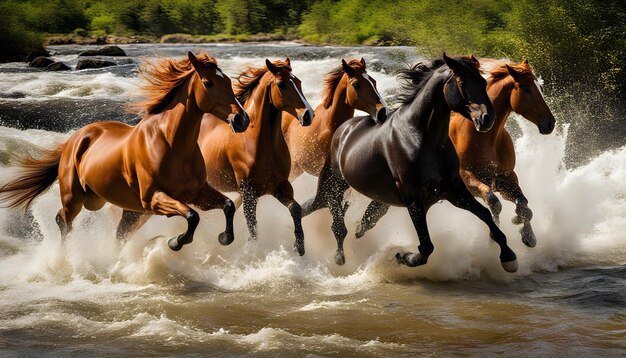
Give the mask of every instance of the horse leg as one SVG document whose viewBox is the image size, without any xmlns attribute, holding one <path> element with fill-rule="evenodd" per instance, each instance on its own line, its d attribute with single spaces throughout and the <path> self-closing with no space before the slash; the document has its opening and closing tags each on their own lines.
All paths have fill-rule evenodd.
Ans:
<svg viewBox="0 0 626 358">
<path fill-rule="evenodd" d="M 85 201 L 87 200 L 87 193 L 85 193 L 80 183 L 76 177 L 76 173 L 70 169 L 69 173 L 60 172 L 67 175 L 59 176 L 59 184 L 62 207 L 58 212 L 55 219 L 61 233 L 62 240 L 64 243 L 72 229 L 72 223 L 81 210 Z"/>
<path fill-rule="evenodd" d="M 220 244 L 226 246 L 232 243 L 234 239 L 233 220 L 236 209 L 234 202 L 221 193 L 216 190 L 206 183 L 204 183 L 199 192 L 199 193 L 192 203 L 193 204 L 198 206 L 201 210 L 206 211 L 222 207 L 226 221 L 226 227 L 224 231 L 218 235 L 218 240 Z"/>
<path fill-rule="evenodd" d="M 256 216 L 257 198 L 255 190 L 252 187 L 249 181 L 243 181 L 241 185 L 241 192 L 243 203 L 244 216 L 247 222 L 248 230 L 250 235 L 249 240 L 256 240 L 257 236 L 257 221 Z"/>
<path fill-rule="evenodd" d="M 331 164 L 329 159 L 327 159 L 323 166 L 318 179 L 317 188 L 316 192 L 315 197 L 308 200 L 302 205 L 302 216 L 304 217 L 320 209 L 328 206 L 328 202 L 325 200 L 328 196 L 328 192 L 332 189 L 332 185 L 333 177 Z"/>
<path fill-rule="evenodd" d="M 461 180 L 458 180 L 447 194 L 447 200 L 457 207 L 470 211 L 472 213 L 485 223 L 487 224 L 491 232 L 491 238 L 499 245 L 501 250 L 500 257 L 501 264 L 506 271 L 511 272 L 517 271 L 518 265 L 515 253 L 508 247 L 505 234 L 500 230 L 493 220 L 488 209 L 480 204 L 469 191 Z"/>
<path fill-rule="evenodd" d="M 129 237 L 131 237 L 134 232 L 144 225 L 151 216 L 150 214 L 131 211 L 129 210 L 123 210 L 122 217 L 119 223 L 116 231 L 116 235 L 119 242 L 123 243 L 127 241 Z"/>
<path fill-rule="evenodd" d="M 396 260 L 401 264 L 413 267 L 426 264 L 429 257 L 435 249 L 430 238 L 426 218 L 427 209 L 422 202 L 417 201 L 410 204 L 407 209 L 417 233 L 420 244 L 418 248 L 419 253 L 405 252 L 398 252 L 395 256 Z"/>
<path fill-rule="evenodd" d="M 516 215 L 511 219 L 514 225 L 524 224 L 519 231 L 522 237 L 522 241 L 527 247 L 532 247 L 536 246 L 536 238 L 530 222 L 533 216 L 532 210 L 528 207 L 528 201 L 519 186 L 517 175 L 513 172 L 509 172 L 497 177 L 496 182 L 497 189 L 502 193 L 503 198 L 516 204 Z"/>
<path fill-rule="evenodd" d="M 473 196 L 482 198 L 485 203 L 489 206 L 491 213 L 496 224 L 499 225 L 499 216 L 502 210 L 502 205 L 500 201 L 489 186 L 485 184 L 472 172 L 461 168 L 460 173 L 461 177 L 467 188 Z"/>
<path fill-rule="evenodd" d="M 329 208 L 332 216 L 333 221 L 331 227 L 337 243 L 337 249 L 335 257 L 335 261 L 337 265 L 341 265 L 345 264 L 345 258 L 343 244 L 345 238 L 347 234 L 347 230 L 344 219 L 345 209 L 342 205 L 344 194 L 348 190 L 349 186 L 342 177 L 341 174 L 335 171 L 329 165 L 325 167 L 325 181 L 323 184 L 323 190 L 322 192 L 324 196 L 323 200 Z"/>
<path fill-rule="evenodd" d="M 362 218 L 358 224 L 355 235 L 357 239 L 362 237 L 365 233 L 373 228 L 382 217 L 386 214 L 390 207 L 390 206 L 384 203 L 379 202 L 375 201 L 371 201 L 368 206 Z"/>
<path fill-rule="evenodd" d="M 169 217 L 176 215 L 182 216 L 187 220 L 188 228 L 184 233 L 175 238 L 168 239 L 168 246 L 174 251 L 179 251 L 183 246 L 192 242 L 195 231 L 199 222 L 199 214 L 188 206 L 173 198 L 161 191 L 158 190 L 154 192 L 150 201 L 150 207 L 154 213 L 168 216 Z"/>
<path fill-rule="evenodd" d="M 291 185 L 287 180 L 279 185 L 273 196 L 281 202 L 285 206 L 288 208 L 294 222 L 294 228 L 295 240 L 294 247 L 300 256 L 305 255 L 304 239 L 304 235 L 301 222 L 302 218 L 302 210 L 300 205 L 293 199 L 293 189 Z"/>
</svg>

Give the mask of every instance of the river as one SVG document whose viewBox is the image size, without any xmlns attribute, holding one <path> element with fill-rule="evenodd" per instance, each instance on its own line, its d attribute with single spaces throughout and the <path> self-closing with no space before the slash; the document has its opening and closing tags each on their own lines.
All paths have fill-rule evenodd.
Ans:
<svg viewBox="0 0 626 358">
<path fill-rule="evenodd" d="M 262 197 L 258 205 L 259 240 L 249 243 L 241 209 L 235 214 L 235 243 L 223 248 L 216 240 L 225 223 L 221 211 L 204 212 L 193 243 L 177 253 L 170 250 L 164 240 L 185 230 L 183 218 L 154 217 L 122 247 L 114 237 L 121 210 L 108 204 L 99 212 L 82 211 L 67 242 L 63 246 L 54 218 L 60 204 L 57 184 L 35 202 L 30 212 L 0 209 L 0 354 L 4 356 L 50 355 L 127 356 L 376 356 L 625 356 L 626 345 L 626 143 L 611 143 L 610 149 L 574 164 L 565 164 L 566 151 L 585 150 L 568 140 L 569 123 L 557 113 L 556 133 L 543 137 L 531 123 L 514 115 L 507 125 L 515 139 L 519 179 L 534 213 L 533 224 L 538 241 L 536 248 L 526 248 L 510 219 L 514 213 L 514 204 L 504 201 L 501 227 L 518 256 L 519 272 L 510 275 L 500 268 L 497 245 L 491 242 L 487 228 L 473 216 L 445 202 L 434 206 L 427 217 L 435 250 L 427 265 L 416 268 L 400 267 L 392 258 L 397 249 L 414 249 L 418 240 L 405 209 L 395 208 L 363 239 L 354 239 L 355 224 L 368 202 L 356 193 L 346 217 L 349 232 L 345 243 L 346 265 L 340 268 L 333 262 L 335 243 L 330 227 L 330 214 L 320 211 L 303 220 L 307 255 L 299 258 L 292 250 L 293 224 L 287 210 L 273 198 Z M 364 57 L 382 95 L 392 100 L 396 83 L 393 71 L 420 58 L 413 49 L 398 47 L 317 47 L 288 44 L 206 45 L 122 44 L 129 57 L 116 59 L 118 66 L 103 69 L 53 73 L 31 69 L 24 63 L 0 64 L 0 180 L 4 182 L 13 174 L 8 161 L 12 154 L 36 153 L 36 147 L 51 147 L 69 137 L 77 128 L 93 121 L 113 119 L 132 123 L 138 119 L 122 111 L 126 103 L 136 97 L 139 82 L 134 71 L 142 58 L 158 56 L 183 57 L 187 51 L 205 50 L 217 58 L 223 71 L 232 77 L 246 64 L 261 66 L 265 60 L 291 58 L 293 73 L 301 79 L 304 93 L 314 107 L 319 103 L 323 75 L 340 64 L 340 58 Z M 93 46 L 50 46 L 54 58 L 72 65 L 78 61 L 77 54 Z M 297 200 L 302 202 L 314 194 L 316 178 L 304 174 L 294 182 Z"/>
</svg>

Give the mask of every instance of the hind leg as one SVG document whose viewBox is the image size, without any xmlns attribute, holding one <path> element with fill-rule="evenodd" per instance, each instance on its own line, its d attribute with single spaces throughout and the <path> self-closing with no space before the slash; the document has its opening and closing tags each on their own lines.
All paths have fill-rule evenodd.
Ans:
<svg viewBox="0 0 626 358">
<path fill-rule="evenodd" d="M 521 224 L 523 225 L 519 232 L 522 237 L 522 242 L 529 247 L 534 247 L 536 244 L 536 238 L 530 222 L 533 216 L 532 212 L 528 206 L 528 201 L 519 186 L 517 175 L 513 172 L 509 172 L 497 177 L 496 182 L 496 186 L 506 200 L 514 202 L 516 206 L 516 216 L 512 218 L 512 222 L 517 225 Z"/>
<path fill-rule="evenodd" d="M 331 165 L 329 159 L 327 159 L 323 166 L 318 179 L 317 188 L 316 193 L 314 197 L 306 201 L 302 206 L 302 216 L 304 217 L 318 210 L 328 206 L 327 198 L 329 194 L 332 190 L 333 181 L 333 177 Z"/>
<path fill-rule="evenodd" d="M 472 195 L 461 180 L 458 180 L 446 195 L 446 198 L 454 205 L 458 207 L 469 211 L 475 215 L 481 220 L 488 225 L 491 232 L 492 238 L 500 247 L 501 251 L 500 256 L 500 260 L 503 267 L 506 271 L 511 272 L 517 271 L 518 266 L 515 253 L 508 247 L 505 234 L 500 230 L 493 220 L 488 209 L 481 205 Z"/>
<path fill-rule="evenodd" d="M 240 189 L 242 197 L 244 214 L 248 228 L 249 234 L 249 240 L 256 240 L 257 236 L 257 228 L 256 209 L 258 200 L 256 192 L 249 181 L 245 180 L 241 183 Z"/>
<path fill-rule="evenodd" d="M 470 193 L 476 197 L 480 197 L 488 205 L 494 220 L 498 226 L 499 224 L 499 216 L 502 210 L 502 205 L 500 201 L 496 196 L 492 188 L 485 184 L 472 172 L 468 170 L 461 169 L 460 174 L 462 179 Z"/>
<path fill-rule="evenodd" d="M 202 187 L 196 199 L 191 203 L 198 206 L 201 210 L 206 211 L 219 208 L 222 208 L 226 219 L 226 228 L 218 237 L 218 241 L 220 244 L 225 246 L 231 244 L 234 240 L 233 220 L 236 208 L 232 200 L 231 200 L 216 190 L 206 183 Z"/>
<path fill-rule="evenodd" d="M 302 210 L 300 205 L 293 199 L 293 189 L 291 185 L 288 181 L 286 181 L 280 184 L 273 196 L 289 209 L 289 210 L 294 222 L 294 230 L 295 238 L 294 247 L 300 256 L 305 255 L 304 239 L 304 235 L 301 222 L 302 218 Z"/>
<path fill-rule="evenodd" d="M 412 267 L 426 264 L 429 256 L 431 255 L 434 250 L 434 246 L 431 241 L 427 225 L 426 216 L 428 208 L 420 201 L 415 201 L 408 206 L 408 211 L 417 233 L 420 244 L 418 248 L 419 253 L 405 252 L 400 252 L 396 253 L 395 258 L 400 263 Z"/>
<path fill-rule="evenodd" d="M 377 223 L 387 212 L 389 210 L 390 206 L 384 203 L 379 202 L 375 201 L 371 201 L 366 210 L 362 218 L 358 224 L 355 235 L 357 239 L 362 237 L 365 233 L 373 228 Z"/>
<path fill-rule="evenodd" d="M 72 229 L 72 223 L 81 210 L 87 198 L 87 194 L 83 190 L 79 182 L 75 178 L 74 173 L 70 172 L 70 174 L 63 177 L 59 176 L 59 185 L 61 197 L 62 207 L 56 215 L 56 222 L 60 230 L 63 243 L 66 239 Z"/>
<path fill-rule="evenodd" d="M 123 210 L 122 217 L 119 223 L 116 231 L 116 235 L 119 242 L 123 243 L 127 241 L 136 231 L 144 225 L 151 216 L 150 214 L 131 211 L 127 210 Z"/>
</svg>

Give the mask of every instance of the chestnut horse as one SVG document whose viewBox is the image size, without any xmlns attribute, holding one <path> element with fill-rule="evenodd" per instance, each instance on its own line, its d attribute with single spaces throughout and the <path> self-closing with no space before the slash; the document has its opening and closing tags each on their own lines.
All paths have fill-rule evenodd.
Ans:
<svg viewBox="0 0 626 358">
<path fill-rule="evenodd" d="M 375 80 L 367 74 L 365 61 L 362 57 L 361 60 L 352 59 L 347 62 L 342 59 L 342 64 L 324 77 L 324 88 L 322 92 L 322 102 L 315 110 L 315 121 L 308 127 L 299 125 L 293 116 L 284 111 L 282 128 L 291 156 L 291 165 L 290 182 L 304 172 L 318 177 L 325 160 L 329 156 L 331 136 L 339 126 L 348 119 L 354 117 L 355 109 L 366 112 L 375 120 L 381 123 L 385 121 L 388 109 L 384 100 L 377 90 Z"/>
<path fill-rule="evenodd" d="M 499 64 L 491 69 L 487 85 L 487 92 L 492 102 L 496 116 L 494 127 L 490 132 L 477 132 L 469 122 L 459 113 L 452 113 L 449 134 L 460 161 L 460 175 L 467 187 L 474 196 L 481 197 L 490 208 L 497 224 L 502 206 L 494 191 L 500 192 L 504 198 L 516 204 L 516 215 L 511 221 L 516 224 L 524 224 L 520 231 L 523 243 L 530 247 L 536 246 L 536 239 L 530 223 L 532 212 L 528 207 L 528 202 L 519 185 L 515 170 L 515 153 L 512 140 L 504 125 L 512 111 L 519 114 L 536 125 L 541 134 L 550 134 L 555 126 L 555 119 L 545 102 L 541 86 L 530 65 L 526 60 L 519 65 Z M 357 238 L 363 236 L 366 231 L 372 228 L 387 211 L 389 206 L 373 202 L 368 208 L 356 232 Z"/>
<path fill-rule="evenodd" d="M 337 241 L 336 264 L 344 264 L 343 241 L 347 233 L 344 221 L 342 203 L 344 192 L 350 187 L 375 200 L 390 205 L 407 207 L 419 239 L 418 253 L 406 252 L 398 253 L 394 256 L 399 263 L 412 267 L 425 264 L 434 249 L 427 227 L 426 213 L 433 204 L 442 199 L 446 199 L 456 206 L 471 212 L 488 225 L 493 239 L 500 247 L 500 261 L 506 271 L 513 272 L 517 270 L 516 254 L 508 247 L 504 233 L 495 224 L 488 209 L 479 204 L 466 187 L 459 175 L 459 161 L 448 134 L 449 122 L 451 110 L 459 112 L 480 131 L 487 131 L 493 126 L 495 115 L 486 91 L 486 83 L 479 71 L 479 63 L 473 56 L 455 59 L 447 57 L 444 52 L 443 59 L 430 63 L 420 63 L 400 73 L 400 79 L 404 81 L 403 92 L 397 97 L 402 106 L 392 113 L 382 125 L 378 125 L 368 117 L 356 117 L 347 121 L 336 130 L 331 143 L 331 154 L 320 175 L 317 194 L 329 208 L 333 217 L 332 230 Z M 303 213 L 309 213 L 310 204 L 321 199 L 313 198 L 303 205 Z"/>
<path fill-rule="evenodd" d="M 64 240 L 72 229 L 72 222 L 84 206 L 87 210 L 98 210 L 107 202 L 135 212 L 184 217 L 189 225 L 186 232 L 168 241 L 169 248 L 176 251 L 191 241 L 200 217 L 187 203 L 195 204 L 202 210 L 213 208 L 206 199 L 220 194 L 206 184 L 206 171 L 197 141 L 202 115 L 211 112 L 239 132 L 246 129 L 247 115 L 234 96 L 229 78 L 221 72 L 215 59 L 204 53 L 196 57 L 189 51 L 188 58 L 180 60 L 164 59 L 154 62 L 146 62 L 140 70 L 149 83 L 143 88 L 150 97 L 134 106 L 145 114 L 135 127 L 118 122 L 96 122 L 81 128 L 54 151 L 50 151 L 41 159 L 28 158 L 22 161 L 22 173 L 0 189 L 0 199 L 9 206 L 30 205 L 34 198 L 49 188 L 58 176 L 62 207 L 55 218 Z"/>
<path fill-rule="evenodd" d="M 224 124 L 210 116 L 206 116 L 202 124 L 199 142 L 207 169 L 209 184 L 222 192 L 239 191 L 242 196 L 244 213 L 251 239 L 256 239 L 256 207 L 258 198 L 264 195 L 272 195 L 288 208 L 294 221 L 296 241 L 295 247 L 300 255 L 304 254 L 304 235 L 301 224 L 301 206 L 293 199 L 293 189 L 288 179 L 290 171 L 291 162 L 288 149 L 281 130 L 281 120 L 283 110 L 298 118 L 301 125 L 306 126 L 310 125 L 314 115 L 314 111 L 303 95 L 300 80 L 292 74 L 289 58 L 284 61 L 266 62 L 264 67 L 246 69 L 239 77 L 235 87 L 235 93 L 250 115 L 250 127 L 244 134 L 238 135 L 232 134 Z M 232 241 L 219 241 L 224 245 L 229 245 Z"/>
</svg>

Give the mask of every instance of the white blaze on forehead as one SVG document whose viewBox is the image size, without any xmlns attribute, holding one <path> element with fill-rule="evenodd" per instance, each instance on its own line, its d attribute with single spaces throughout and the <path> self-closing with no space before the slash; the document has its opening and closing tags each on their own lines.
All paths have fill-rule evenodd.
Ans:
<svg viewBox="0 0 626 358">
<path fill-rule="evenodd" d="M 363 73 L 362 76 L 364 78 L 369 82 L 372 87 L 372 88 L 378 97 L 380 102 L 382 103 L 386 110 L 387 109 L 388 109 L 386 102 L 382 96 L 379 93 L 374 85 L 370 79 L 370 78 L 367 73 Z"/>
<path fill-rule="evenodd" d="M 293 85 L 295 90 L 298 94 L 300 98 L 305 105 L 306 109 L 308 109 L 313 115 L 314 111 L 308 102 L 305 98 L 301 93 L 293 80 L 295 77 L 295 76 L 289 81 L 291 81 Z"/>
<path fill-rule="evenodd" d="M 236 103 L 240 109 L 240 110 L 244 111 L 243 107 L 239 100 L 238 100 L 236 96 L 235 95 L 235 99 Z"/>
<path fill-rule="evenodd" d="M 543 81 L 542 79 L 540 83 L 540 79 L 535 79 L 534 82 L 537 88 L 542 96 L 543 99 L 544 95 L 543 92 L 541 88 L 541 85 Z"/>
</svg>

